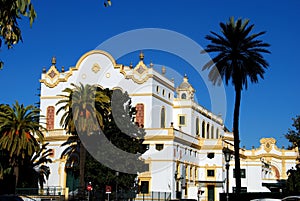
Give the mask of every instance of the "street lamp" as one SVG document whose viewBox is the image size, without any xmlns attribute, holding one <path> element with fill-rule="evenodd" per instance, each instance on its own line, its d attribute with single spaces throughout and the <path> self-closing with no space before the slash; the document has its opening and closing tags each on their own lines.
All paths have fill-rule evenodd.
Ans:
<svg viewBox="0 0 300 201">
<path fill-rule="evenodd" d="M 225 168 L 226 166 L 226 197 L 227 201 L 229 201 L 229 165 L 230 167 L 229 163 L 231 158 L 232 151 L 227 147 L 225 148 L 224 146 L 223 151 L 225 159 L 226 164 Z"/>
<path fill-rule="evenodd" d="M 117 170 L 115 174 L 116 176 L 116 201 L 118 201 L 118 179 L 119 173 Z"/>
</svg>

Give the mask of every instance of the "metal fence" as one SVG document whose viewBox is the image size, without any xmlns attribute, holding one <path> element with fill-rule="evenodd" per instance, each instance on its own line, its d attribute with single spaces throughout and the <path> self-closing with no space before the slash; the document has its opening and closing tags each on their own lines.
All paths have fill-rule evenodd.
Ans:
<svg viewBox="0 0 300 201">
<path fill-rule="evenodd" d="M 135 200 L 152 201 L 167 201 L 171 199 L 171 192 L 150 192 L 146 194 L 138 194 Z"/>
<path fill-rule="evenodd" d="M 58 196 L 65 195 L 65 188 L 63 188 L 55 186 L 50 186 L 42 189 L 36 188 L 16 188 L 16 194 L 21 195 L 45 195 Z"/>
<path fill-rule="evenodd" d="M 43 189 L 33 188 L 16 188 L 16 194 L 21 195 L 25 195 L 36 200 L 51 200 L 64 200 L 65 195 L 66 191 L 64 188 L 54 186 L 50 186 Z M 151 192 L 143 194 L 137 194 L 133 192 L 118 192 L 118 197 L 117 201 L 134 201 L 132 200 L 141 201 L 169 201 L 171 198 L 171 192 Z M 107 200 L 108 195 L 104 192 L 96 191 L 98 190 L 94 190 L 88 194 L 84 190 L 84 196 L 80 196 L 79 192 L 68 192 L 68 201 L 77 200 L 83 201 L 81 200 L 98 201 Z M 116 196 L 113 192 L 110 196 L 110 201 L 116 201 Z"/>
</svg>

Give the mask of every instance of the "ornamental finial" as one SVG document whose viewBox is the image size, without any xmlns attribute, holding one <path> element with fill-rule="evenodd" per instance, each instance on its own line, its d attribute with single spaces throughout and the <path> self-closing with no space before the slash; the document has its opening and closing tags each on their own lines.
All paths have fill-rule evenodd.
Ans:
<svg viewBox="0 0 300 201">
<path fill-rule="evenodd" d="M 55 65 L 56 63 L 56 57 L 53 56 L 52 59 L 52 65 Z"/>
<path fill-rule="evenodd" d="M 166 71 L 166 69 L 163 65 L 162 67 L 162 75 L 165 75 Z"/>
<path fill-rule="evenodd" d="M 140 60 L 143 60 L 144 59 L 144 55 L 142 51 L 141 51 L 139 56 Z"/>
</svg>

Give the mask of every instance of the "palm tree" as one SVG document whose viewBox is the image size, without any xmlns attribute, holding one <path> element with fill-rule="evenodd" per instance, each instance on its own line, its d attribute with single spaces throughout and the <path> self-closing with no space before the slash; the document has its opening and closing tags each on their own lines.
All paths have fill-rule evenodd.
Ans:
<svg viewBox="0 0 300 201">
<path fill-rule="evenodd" d="M 99 112 L 104 110 L 109 112 L 109 106 L 110 98 L 101 91 L 99 91 L 95 85 L 83 85 L 82 83 L 79 85 L 71 84 L 72 88 L 67 88 L 63 90 L 63 99 L 59 101 L 56 105 L 63 105 L 58 109 L 57 114 L 62 111 L 64 112 L 62 117 L 60 123 L 63 128 L 67 130 L 67 133 L 72 135 L 68 139 L 63 145 L 69 145 L 62 154 L 62 156 L 67 155 L 71 161 L 73 155 L 77 152 L 79 146 L 79 154 L 80 162 L 79 166 L 80 174 L 80 186 L 84 187 L 85 184 L 84 179 L 84 171 L 86 151 L 78 135 L 79 133 L 82 135 L 89 135 L 93 132 L 99 130 L 99 125 L 103 128 L 103 115 L 105 114 Z"/>
<path fill-rule="evenodd" d="M 240 161 L 239 154 L 239 117 L 241 97 L 241 93 L 244 88 L 247 89 L 248 84 L 248 80 L 252 83 L 257 83 L 259 77 L 263 79 L 265 71 L 269 66 L 265 59 L 263 58 L 262 53 L 271 53 L 265 48 L 271 46 L 256 38 L 266 33 L 262 32 L 250 34 L 254 26 L 253 24 L 248 26 L 249 20 L 245 20 L 239 19 L 235 21 L 232 16 L 227 23 L 220 23 L 222 35 L 216 33 L 211 31 L 211 35 L 207 35 L 205 38 L 211 42 L 202 53 L 207 52 L 214 52 L 218 54 L 203 66 L 203 70 L 210 69 L 209 78 L 214 84 L 221 84 L 223 78 L 227 86 L 230 79 L 235 90 L 235 101 L 233 125 L 235 160 L 236 189 L 236 193 L 240 193 L 241 189 Z"/>
<path fill-rule="evenodd" d="M 42 190 L 45 182 L 46 184 L 46 179 L 48 180 L 50 174 L 50 170 L 49 166 L 44 165 L 51 162 L 52 164 L 52 160 L 48 157 L 52 154 L 52 150 L 51 149 L 47 149 L 46 146 L 50 143 L 46 143 L 44 144 L 43 144 L 40 150 L 34 155 L 32 157 L 30 161 L 30 167 L 32 167 L 35 171 L 38 176 L 38 182 L 40 186 L 40 187 Z"/>
<path fill-rule="evenodd" d="M 18 166 L 26 157 L 31 156 L 40 149 L 40 142 L 42 142 L 44 138 L 42 132 L 46 129 L 41 125 L 39 123 L 40 113 L 39 109 L 31 105 L 27 106 L 21 105 L 17 102 L 10 107 L 9 105 L 1 105 L 0 116 L 0 149 L 8 154 L 10 158 L 10 165 L 14 167 L 14 173 L 16 176 L 16 185 L 18 181 Z"/>
<path fill-rule="evenodd" d="M 44 143 L 46 144 L 41 145 L 39 150 L 36 152 L 31 156 L 26 157 L 20 167 L 20 176 L 19 180 L 18 187 L 34 188 L 38 188 L 39 185 L 42 190 L 44 184 L 48 178 L 50 174 L 50 168 L 45 164 L 50 163 L 53 161 L 48 157 L 52 154 L 51 149 L 46 148 L 49 143 Z"/>
</svg>

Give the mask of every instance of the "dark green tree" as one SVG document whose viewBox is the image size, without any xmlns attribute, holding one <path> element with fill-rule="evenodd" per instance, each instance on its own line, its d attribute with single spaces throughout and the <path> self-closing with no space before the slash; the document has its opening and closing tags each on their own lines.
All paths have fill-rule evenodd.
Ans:
<svg viewBox="0 0 300 201">
<path fill-rule="evenodd" d="M 298 152 L 300 155 L 300 116 L 298 115 L 297 114 L 296 118 L 292 118 L 293 122 L 292 127 L 293 125 L 294 129 L 289 129 L 285 136 L 292 144 L 289 148 L 291 149 L 296 148 L 298 148 Z M 299 157 L 298 160 L 300 160 Z"/>
<path fill-rule="evenodd" d="M 103 131 L 107 139 L 115 146 L 122 150 L 132 154 L 144 153 L 146 150 L 142 143 L 144 142 L 145 130 L 137 125 L 134 120 L 135 112 L 135 108 L 131 104 L 131 100 L 127 93 L 124 93 L 119 90 L 110 91 L 106 90 L 107 95 L 112 99 L 112 113 L 110 113 L 104 121 L 104 126 Z M 86 170 L 86 180 L 92 182 L 95 187 L 99 189 L 99 192 L 104 192 L 105 186 L 108 185 L 112 186 L 113 190 L 112 196 L 116 196 L 115 192 L 118 190 L 118 198 L 135 195 L 137 188 L 135 181 L 138 174 L 130 174 L 116 171 L 107 167 L 96 160 L 89 154 L 87 155 Z M 99 143 L 95 144 L 95 148 L 103 145 L 98 141 L 94 140 Z M 101 152 L 105 155 L 111 155 L 109 153 Z M 121 163 L 128 165 L 125 160 Z M 123 123 L 120 129 L 120 123 Z M 128 191 L 132 193 L 129 196 Z M 113 158 L 119 157 L 117 156 Z"/>
<path fill-rule="evenodd" d="M 299 194 L 300 192 L 300 164 L 296 165 L 296 169 L 293 168 L 287 171 L 288 178 L 287 180 L 286 187 L 287 193 L 292 194 Z"/>
<path fill-rule="evenodd" d="M 88 136 L 100 127 L 103 127 L 103 115 L 109 112 L 109 98 L 103 93 L 97 90 L 97 86 L 91 85 L 84 85 L 82 84 L 78 85 L 72 84 L 72 88 L 67 88 L 63 90 L 64 94 L 62 96 L 65 97 L 56 104 L 62 106 L 58 109 L 57 114 L 60 112 L 64 112 L 64 113 L 60 122 L 63 128 L 67 130 L 67 133 L 72 135 L 68 139 L 63 145 L 63 146 L 67 145 L 67 147 L 62 154 L 62 156 L 67 156 L 71 161 L 73 155 L 79 150 L 79 157 L 80 181 L 80 185 L 82 189 L 85 185 L 84 176 L 85 171 L 84 170 L 85 162 L 86 150 L 78 135 L 80 133 L 84 136 Z M 99 107 L 103 111 L 99 113 Z"/>
<path fill-rule="evenodd" d="M 234 145 L 235 154 L 236 188 L 236 192 L 240 194 L 241 186 L 240 163 L 239 150 L 240 141 L 239 136 L 239 121 L 240 111 L 241 93 L 243 89 L 247 89 L 249 80 L 252 83 L 257 83 L 259 77 L 264 78 L 265 69 L 269 66 L 265 59 L 263 58 L 262 53 L 271 53 L 266 48 L 270 45 L 256 38 L 266 33 L 265 32 L 261 32 L 253 34 L 250 33 L 254 26 L 253 24 L 248 26 L 249 20 L 245 20 L 239 19 L 235 21 L 232 16 L 227 23 L 220 23 L 221 30 L 221 34 L 211 31 L 211 35 L 207 35 L 205 38 L 211 42 L 202 53 L 208 52 L 209 53 L 217 53 L 212 60 L 208 62 L 203 66 L 203 70 L 209 69 L 209 79 L 215 84 L 220 84 L 223 80 L 227 86 L 230 80 L 235 90 L 235 101 L 233 123 Z"/>
<path fill-rule="evenodd" d="M 46 143 L 40 146 L 42 147 L 34 154 L 30 157 L 27 157 L 20 166 L 20 178 L 17 186 L 23 188 L 37 188 L 40 186 L 41 189 L 43 189 L 44 184 L 48 178 L 50 174 L 50 169 L 48 165 L 47 167 L 47 163 L 51 163 L 52 161 L 49 157 L 51 154 L 51 149 L 47 149 L 47 145 L 50 143 Z"/>
</svg>

